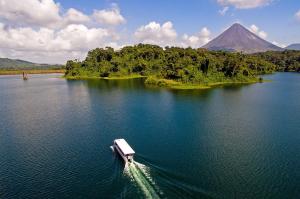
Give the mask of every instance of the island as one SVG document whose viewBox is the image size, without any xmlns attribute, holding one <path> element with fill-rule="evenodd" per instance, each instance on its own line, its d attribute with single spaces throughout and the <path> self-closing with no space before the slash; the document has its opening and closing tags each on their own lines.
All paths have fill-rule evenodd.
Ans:
<svg viewBox="0 0 300 199">
<path fill-rule="evenodd" d="M 245 54 L 237 52 L 215 51 L 211 51 L 201 48 L 195 49 L 191 48 L 169 47 L 162 48 L 161 46 L 146 44 L 139 44 L 132 46 L 126 46 L 119 50 L 115 50 L 111 47 L 99 48 L 89 51 L 87 56 L 84 61 L 74 60 L 69 60 L 66 64 L 66 68 L 65 77 L 69 79 L 90 79 L 88 78 L 112 79 L 146 78 L 145 84 L 153 86 L 165 87 L 177 89 L 205 89 L 213 86 L 225 84 L 246 84 L 259 82 L 263 81 L 260 75 L 268 74 L 277 71 L 300 71 L 299 61 L 296 61 L 294 65 L 290 64 L 285 64 L 292 62 L 289 60 L 284 60 L 284 53 L 295 54 L 294 58 L 299 57 L 299 51 L 270 52 L 251 54 Z"/>
</svg>

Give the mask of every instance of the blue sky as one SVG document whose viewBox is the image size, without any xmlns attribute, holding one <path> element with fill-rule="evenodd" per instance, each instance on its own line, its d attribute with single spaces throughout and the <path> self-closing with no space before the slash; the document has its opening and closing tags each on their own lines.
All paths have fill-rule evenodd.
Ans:
<svg viewBox="0 0 300 199">
<path fill-rule="evenodd" d="M 21 58 L 37 62 L 54 63 L 62 63 L 69 59 L 83 59 L 88 50 L 97 47 L 113 46 L 115 48 L 120 48 L 125 45 L 131 45 L 137 43 L 151 43 L 163 46 L 170 45 L 182 46 L 200 47 L 237 21 L 263 38 L 280 46 L 284 46 L 294 43 L 300 43 L 300 0 L 294 0 L 164 0 L 85 0 L 26 0 L 26 5 L 18 0 L 2 0 L 0 7 L 0 57 Z"/>
<path fill-rule="evenodd" d="M 112 2 L 117 3 L 120 8 L 122 14 L 127 20 L 126 26 L 128 30 L 133 31 L 140 26 L 146 24 L 151 21 L 154 21 L 162 23 L 166 21 L 171 21 L 178 32 L 182 34 L 187 33 L 192 34 L 200 30 L 201 27 L 208 27 L 214 35 L 221 33 L 223 29 L 235 22 L 239 22 L 247 26 L 254 24 L 263 30 L 267 32 L 270 39 L 286 45 L 290 43 L 300 42 L 300 23 L 296 20 L 295 15 L 300 9 L 300 0 L 275 0 L 264 6 L 248 9 L 238 9 L 231 5 L 230 4 L 229 9 L 225 15 L 221 15 L 218 11 L 224 7 L 215 0 L 134 0 L 114 1 L 102 0 L 94 1 L 76 0 L 76 2 L 71 0 L 61 0 L 60 2 L 64 8 L 74 7 L 86 13 L 92 13 L 93 9 L 105 8 L 109 7 Z"/>
</svg>

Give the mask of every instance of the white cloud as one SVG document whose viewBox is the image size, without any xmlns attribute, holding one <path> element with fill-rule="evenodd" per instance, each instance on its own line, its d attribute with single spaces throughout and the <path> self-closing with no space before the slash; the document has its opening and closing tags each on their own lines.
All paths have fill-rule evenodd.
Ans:
<svg viewBox="0 0 300 199">
<path fill-rule="evenodd" d="M 258 34 L 261 38 L 266 39 L 267 37 L 268 36 L 266 32 L 262 31 L 261 30 Z"/>
<path fill-rule="evenodd" d="M 0 0 L 0 19 L 1 19 L 9 23 L 14 25 L 31 26 L 40 27 L 57 28 L 61 28 L 70 24 L 78 24 L 85 23 L 90 21 L 90 17 L 77 10 L 73 8 L 68 9 L 67 12 L 60 15 L 61 11 L 60 4 L 56 3 L 52 0 L 27 0 L 26 3 L 21 3 L 17 0 Z"/>
<path fill-rule="evenodd" d="M 73 8 L 70 8 L 66 13 L 63 18 L 64 22 L 62 23 L 67 24 L 76 24 L 85 23 L 90 21 L 90 17 L 77 10 Z"/>
<path fill-rule="evenodd" d="M 226 5 L 223 9 L 218 11 L 220 15 L 224 16 L 227 12 L 229 9 L 228 5 L 227 7 Z"/>
<path fill-rule="evenodd" d="M 113 27 L 107 28 L 99 27 L 97 21 L 93 21 L 94 15 L 89 16 L 74 8 L 70 8 L 66 10 L 62 9 L 59 3 L 53 0 L 26 0 L 26 2 L 21 2 L 18 0 L 0 0 L 0 56 L 5 57 L 23 59 L 37 62 L 52 63 L 63 63 L 69 59 L 78 58 L 82 59 L 88 51 L 94 48 L 99 47 L 111 46 L 115 48 L 120 48 L 119 41 L 119 36 Z M 98 21 L 104 24 L 116 25 L 125 22 L 124 17 L 120 14 L 120 10 L 116 4 L 113 4 L 111 9 L 105 10 L 99 10 L 94 12 L 102 14 L 103 20 L 101 21 L 98 16 Z"/>
<path fill-rule="evenodd" d="M 46 28 L 41 28 L 37 30 L 28 27 L 24 28 L 13 28 L 5 27 L 2 23 L 0 26 L 0 48 L 8 48 L 16 50 L 43 51 L 51 51 L 51 52 L 64 50 L 69 51 L 73 51 L 87 50 L 94 47 L 101 46 L 102 42 L 104 38 L 108 38 L 113 39 L 111 35 L 113 35 L 108 30 L 100 28 L 92 28 L 90 29 L 83 25 L 69 25 L 65 28 L 58 31 Z"/>
<path fill-rule="evenodd" d="M 98 23 L 108 25 L 117 25 L 122 24 L 126 22 L 125 18 L 121 15 L 120 10 L 116 4 L 112 4 L 112 9 L 94 10 L 92 16 L 88 16 L 81 12 L 73 8 L 68 9 L 66 13 L 63 13 L 59 3 L 55 3 L 54 0 L 27 0 L 26 3 L 22 3 L 18 0 L 0 0 L 0 19 L 2 19 L 16 25 L 25 25 L 41 27 L 56 28 L 61 28 L 70 24 L 84 24 L 94 19 Z"/>
<path fill-rule="evenodd" d="M 217 2 L 223 6 L 233 6 L 239 9 L 247 9 L 259 7 L 267 5 L 273 1 L 274 0 L 217 0 Z"/>
<path fill-rule="evenodd" d="M 187 47 L 198 48 L 209 42 L 211 39 L 211 34 L 210 30 L 206 27 L 204 27 L 196 34 L 192 35 L 184 34 L 180 37 L 176 37 L 178 36 L 176 31 L 173 26 L 172 22 L 168 21 L 163 24 L 162 25 L 156 22 L 151 22 L 148 24 L 140 27 L 135 31 L 134 36 L 137 42 L 153 44 L 163 46 L 161 47 L 170 46 L 174 46 Z"/>
<path fill-rule="evenodd" d="M 165 46 L 168 45 L 174 45 L 176 42 L 177 35 L 176 31 L 173 27 L 173 26 L 172 22 L 168 21 L 161 25 L 159 23 L 155 22 L 150 22 L 149 24 L 142 26 L 135 31 L 134 36 L 138 41 L 138 42 L 154 44 Z"/>
<path fill-rule="evenodd" d="M 210 35 L 211 37 L 211 33 L 208 29 L 208 28 L 205 27 L 201 29 L 201 30 L 198 34 L 189 36 L 190 35 L 185 34 L 183 35 L 181 43 L 181 46 L 186 47 L 190 46 L 188 47 L 198 48 L 204 45 L 210 41 L 211 40 Z"/>
<path fill-rule="evenodd" d="M 254 24 L 250 26 L 250 30 L 254 33 L 257 33 L 259 29 L 256 25 L 255 26 Z"/>
<path fill-rule="evenodd" d="M 55 30 L 47 28 L 40 28 L 37 30 L 29 27 L 21 28 L 16 28 L 6 27 L 4 24 L 0 23 L 0 51 L 10 57 L 19 56 L 14 58 L 24 58 L 40 62 L 62 63 L 73 56 L 85 54 L 88 50 L 98 47 L 103 47 L 114 44 L 117 47 L 116 42 L 118 38 L 117 34 L 107 29 L 99 28 L 89 28 L 83 25 L 72 24 L 60 30 Z M 34 55 L 44 55 L 43 57 L 33 56 Z M 81 57 L 73 57 L 76 58 L 83 58 Z"/>
<path fill-rule="evenodd" d="M 59 16 L 60 5 L 52 0 L 28 0 L 25 2 L 21 2 L 18 0 L 0 0 L 0 17 L 8 21 L 16 23 L 45 26 L 49 26 L 54 24 L 61 19 L 60 14 Z"/>
<path fill-rule="evenodd" d="M 260 30 L 257 26 L 253 24 L 253 25 L 250 26 L 250 31 L 251 31 L 255 34 L 264 39 L 266 39 L 268 35 L 267 34 L 265 31 Z"/>
<path fill-rule="evenodd" d="M 116 25 L 123 24 L 126 22 L 125 18 L 121 15 L 120 10 L 114 3 L 113 6 L 111 9 L 98 10 L 94 10 L 93 17 L 95 21 L 101 24 L 108 25 Z"/>
<path fill-rule="evenodd" d="M 285 48 L 286 46 L 286 45 L 279 43 L 275 41 L 274 41 L 271 43 L 282 48 Z"/>
<path fill-rule="evenodd" d="M 296 19 L 300 21 L 300 9 L 295 15 Z"/>
</svg>

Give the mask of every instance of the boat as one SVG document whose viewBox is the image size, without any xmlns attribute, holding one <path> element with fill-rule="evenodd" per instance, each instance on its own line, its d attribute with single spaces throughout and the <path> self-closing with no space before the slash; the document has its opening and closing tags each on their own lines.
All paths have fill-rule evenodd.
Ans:
<svg viewBox="0 0 300 199">
<path fill-rule="evenodd" d="M 135 153 L 135 152 L 129 145 L 126 141 L 125 139 L 115 139 L 113 145 L 116 150 L 125 162 L 126 163 L 132 163 L 133 161 L 133 157 Z"/>
<path fill-rule="evenodd" d="M 28 76 L 24 71 L 23 74 L 23 80 L 28 80 Z"/>
</svg>

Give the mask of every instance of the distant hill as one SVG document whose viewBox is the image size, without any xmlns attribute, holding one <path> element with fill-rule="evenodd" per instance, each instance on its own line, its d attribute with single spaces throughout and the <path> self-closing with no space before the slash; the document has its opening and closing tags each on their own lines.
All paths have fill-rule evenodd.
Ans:
<svg viewBox="0 0 300 199">
<path fill-rule="evenodd" d="M 234 23 L 230 28 L 225 31 L 220 35 L 202 47 L 211 50 L 218 50 L 235 51 L 247 53 L 252 53 L 270 51 L 279 51 L 283 50 L 283 49 L 261 38 L 247 29 L 241 25 L 237 23 Z"/>
<path fill-rule="evenodd" d="M 292 44 L 286 47 L 285 49 L 290 50 L 300 50 L 300 43 L 294 43 L 296 44 Z"/>
<path fill-rule="evenodd" d="M 0 69 L 55 69 L 62 68 L 62 65 L 58 65 L 40 64 L 34 63 L 22 60 L 14 59 L 4 58 L 0 58 Z"/>
</svg>

